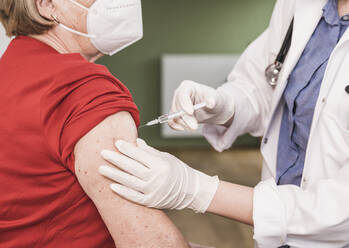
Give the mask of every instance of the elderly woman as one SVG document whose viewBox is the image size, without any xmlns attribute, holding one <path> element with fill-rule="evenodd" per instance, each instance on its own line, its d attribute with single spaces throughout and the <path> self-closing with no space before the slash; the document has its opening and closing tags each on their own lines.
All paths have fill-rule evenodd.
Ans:
<svg viewBox="0 0 349 248">
<path fill-rule="evenodd" d="M 136 247 L 187 247 L 186 243 L 177 229 L 162 212 L 145 208 L 129 202 L 119 197 L 115 197 L 109 189 L 109 181 L 98 174 L 97 166 L 102 162 L 99 154 L 102 149 L 112 149 L 115 139 L 123 139 L 133 143 L 136 139 L 139 120 L 138 111 L 127 88 L 104 67 L 93 63 L 98 58 L 105 54 L 111 55 L 142 38 L 142 25 L 140 1 L 66 0 L 0 0 L 0 20 L 9 36 L 16 36 L 0 60 L 0 91 L 3 95 L 0 99 L 0 139 L 2 143 L 0 150 L 0 247 L 55 247 L 121 247 L 129 248 Z"/>
<path fill-rule="evenodd" d="M 302 248 L 332 248 L 349 247 L 349 70 L 349 0 L 278 0 L 269 27 L 245 52 L 229 77 L 229 81 L 217 90 L 191 81 L 184 82 L 175 93 L 172 111 L 185 110 L 187 115 L 169 124 L 174 128 L 180 130 L 197 128 L 198 123 L 204 123 L 204 134 L 217 151 L 228 149 L 239 135 L 247 133 L 257 136 L 264 136 L 261 150 L 264 160 L 262 180 L 254 189 L 221 181 L 192 169 L 171 155 L 157 151 L 139 140 L 137 146 L 121 141 L 117 143 L 118 149 L 127 156 L 107 151 L 102 153 L 107 160 L 116 162 L 123 170 L 102 166 L 100 172 L 118 182 L 112 185 L 113 190 L 129 199 L 151 207 L 182 209 L 188 207 L 200 212 L 206 211 L 253 225 L 256 247 L 263 248 L 289 247 Z M 207 108 L 194 113 L 193 104 L 207 102 Z"/>
</svg>

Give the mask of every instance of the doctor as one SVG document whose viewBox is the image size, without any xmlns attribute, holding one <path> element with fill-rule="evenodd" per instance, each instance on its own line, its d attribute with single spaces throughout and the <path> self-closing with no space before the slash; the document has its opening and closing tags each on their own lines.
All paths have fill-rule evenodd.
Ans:
<svg viewBox="0 0 349 248">
<path fill-rule="evenodd" d="M 110 151 L 102 151 L 103 158 L 115 164 L 115 168 L 102 166 L 99 171 L 116 182 L 111 187 L 115 192 L 132 201 L 151 207 L 177 209 L 190 208 L 198 212 L 210 212 L 253 225 L 256 247 L 264 248 L 288 247 L 315 248 L 330 248 L 349 247 L 349 60 L 349 0 L 278 0 L 268 28 L 256 41 L 249 46 L 230 75 L 228 82 L 216 90 L 191 81 L 186 81 L 176 90 L 171 111 L 184 110 L 188 115 L 169 124 L 177 130 L 196 129 L 199 123 L 204 123 L 204 135 L 216 150 L 221 151 L 229 148 L 238 136 L 247 133 L 257 136 L 263 136 L 261 151 L 264 158 L 262 180 L 254 189 L 221 181 L 193 169 L 169 154 L 160 152 L 146 145 L 144 141 L 138 140 L 137 147 L 119 140 L 115 145 L 123 155 Z M 280 74 L 269 69 L 266 77 L 265 69 L 276 60 L 282 46 L 278 62 L 284 62 Z M 193 113 L 193 104 L 207 102 L 207 109 Z M 287 55 L 287 36 L 292 41 Z"/>
</svg>

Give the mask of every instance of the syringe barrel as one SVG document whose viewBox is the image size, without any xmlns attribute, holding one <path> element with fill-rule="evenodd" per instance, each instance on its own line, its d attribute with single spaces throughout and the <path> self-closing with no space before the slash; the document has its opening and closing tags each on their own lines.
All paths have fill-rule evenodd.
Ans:
<svg viewBox="0 0 349 248">
<path fill-rule="evenodd" d="M 167 114 L 165 114 L 161 116 L 158 118 L 158 120 L 160 124 L 167 123 L 169 120 L 169 115 Z"/>
<path fill-rule="evenodd" d="M 183 116 L 187 113 L 183 111 L 178 111 L 180 112 L 169 114 L 165 114 L 159 117 L 158 120 L 160 124 L 166 123 L 170 120 L 172 120 Z M 196 105 L 195 104 L 194 109 L 195 111 L 200 109 L 206 106 L 206 103 L 201 103 Z"/>
</svg>

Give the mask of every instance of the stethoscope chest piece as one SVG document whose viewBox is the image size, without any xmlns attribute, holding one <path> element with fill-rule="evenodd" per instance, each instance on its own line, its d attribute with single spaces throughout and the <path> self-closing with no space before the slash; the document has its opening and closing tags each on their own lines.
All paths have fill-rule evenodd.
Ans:
<svg viewBox="0 0 349 248">
<path fill-rule="evenodd" d="M 268 83 L 272 86 L 276 86 L 279 76 L 280 72 L 282 68 L 282 63 L 275 61 L 274 63 L 269 65 L 266 69 L 265 72 L 265 76 Z"/>
</svg>

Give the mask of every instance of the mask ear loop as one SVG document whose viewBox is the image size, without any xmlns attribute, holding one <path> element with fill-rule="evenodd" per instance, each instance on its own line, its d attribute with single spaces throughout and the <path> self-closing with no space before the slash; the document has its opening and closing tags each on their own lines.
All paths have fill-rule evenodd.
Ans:
<svg viewBox="0 0 349 248">
<path fill-rule="evenodd" d="M 58 25 L 60 24 L 60 23 L 56 17 L 51 14 L 51 15 L 52 20 L 50 20 Z"/>
<path fill-rule="evenodd" d="M 52 15 L 51 16 L 52 18 L 55 23 L 64 29 L 72 33 L 88 38 L 93 39 L 97 37 L 94 35 L 92 35 L 80 32 L 68 27 L 65 25 L 61 23 L 60 22 L 57 18 Z"/>
</svg>

